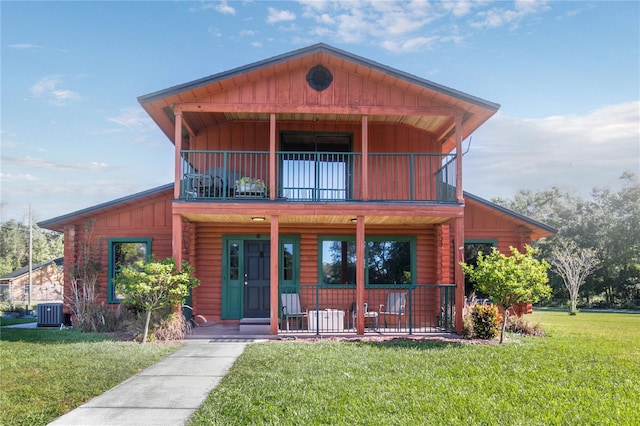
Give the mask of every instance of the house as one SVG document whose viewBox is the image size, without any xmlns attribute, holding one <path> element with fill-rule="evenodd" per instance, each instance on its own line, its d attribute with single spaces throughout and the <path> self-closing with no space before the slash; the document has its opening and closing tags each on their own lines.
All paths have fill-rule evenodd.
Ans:
<svg viewBox="0 0 640 426">
<path fill-rule="evenodd" d="M 7 302 L 13 304 L 29 304 L 32 306 L 40 302 L 63 301 L 63 257 L 48 261 L 31 266 L 31 285 L 29 285 L 29 267 L 26 266 L 0 277 L 0 301 Z"/>
<path fill-rule="evenodd" d="M 104 237 L 105 303 L 119 303 L 111 280 L 122 265 L 150 255 L 191 262 L 202 285 L 194 289 L 190 302 L 195 313 L 213 321 L 266 323 L 273 334 L 296 328 L 311 332 L 355 331 L 360 334 L 371 328 L 414 333 L 447 330 L 461 331 L 465 288 L 461 267 L 465 242 L 491 244 L 506 252 L 511 245 L 520 248 L 534 239 L 552 235 L 554 230 L 463 191 L 462 141 L 497 112 L 499 105 L 440 85 L 321 43 L 140 97 L 140 103 L 175 147 L 175 180 L 170 184 L 39 223 L 40 227 L 65 232 L 65 257 L 75 256 L 74 248 L 84 237 L 84 222 L 95 220 L 93 233 Z M 296 316 L 282 301 L 295 299 L 303 312 Z"/>
</svg>

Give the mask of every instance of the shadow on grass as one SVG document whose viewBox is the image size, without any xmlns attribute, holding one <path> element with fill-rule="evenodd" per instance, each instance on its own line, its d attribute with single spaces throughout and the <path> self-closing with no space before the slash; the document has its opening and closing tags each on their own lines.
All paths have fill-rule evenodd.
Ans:
<svg viewBox="0 0 640 426">
<path fill-rule="evenodd" d="M 114 340 L 111 336 L 95 333 L 86 333 L 70 329 L 61 330 L 57 329 L 31 329 L 3 328 L 0 332 L 0 338 L 2 341 L 13 342 L 36 343 L 68 344 L 70 343 L 112 341 Z"/>
<path fill-rule="evenodd" d="M 421 338 L 397 337 L 391 337 L 393 338 L 373 339 L 358 339 L 346 341 L 349 343 L 356 343 L 361 345 L 365 345 L 381 349 L 406 349 L 429 350 L 433 350 L 462 347 L 467 343 L 462 339 L 443 339 Z"/>
</svg>

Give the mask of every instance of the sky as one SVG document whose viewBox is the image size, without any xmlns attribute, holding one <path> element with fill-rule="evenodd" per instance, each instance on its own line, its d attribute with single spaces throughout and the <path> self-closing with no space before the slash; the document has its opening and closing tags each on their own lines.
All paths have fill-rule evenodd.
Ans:
<svg viewBox="0 0 640 426">
<path fill-rule="evenodd" d="M 640 1 L 348 1 L 310 0 L 306 1 L 238 1 L 0 2 L 0 150 L 0 222 L 13 219 L 27 223 L 30 204 L 35 221 L 45 220 L 165 184 L 173 180 L 173 146 L 138 104 L 137 97 L 321 42 L 448 87 L 500 104 L 501 110 L 464 142 L 464 189 L 486 199 L 513 197 L 520 190 L 540 191 L 555 187 L 588 198 L 593 188 L 620 189 L 622 172 L 629 171 L 640 177 Z"/>
</svg>

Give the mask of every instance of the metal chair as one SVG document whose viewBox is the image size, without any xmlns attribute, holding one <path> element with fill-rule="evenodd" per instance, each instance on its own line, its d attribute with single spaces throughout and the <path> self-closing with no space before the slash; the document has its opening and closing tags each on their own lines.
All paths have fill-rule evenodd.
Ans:
<svg viewBox="0 0 640 426">
<path fill-rule="evenodd" d="M 289 331 L 290 329 L 290 324 L 289 319 L 292 318 L 299 320 L 299 329 L 301 329 L 305 318 L 307 318 L 308 314 L 306 310 L 302 311 L 299 296 L 299 294 L 295 293 L 281 293 L 282 313 L 282 318 L 286 323 L 286 330 Z"/>
<path fill-rule="evenodd" d="M 365 323 L 365 329 L 366 327 L 367 319 L 373 319 L 374 325 L 374 331 L 377 331 L 379 328 L 379 317 L 378 312 L 368 310 L 368 303 L 364 303 L 363 308 L 363 312 Z M 356 329 L 357 307 L 357 303 L 353 301 L 352 308 L 352 328 Z"/>
<path fill-rule="evenodd" d="M 406 305 L 406 292 L 400 293 L 388 293 L 387 304 L 381 304 L 378 312 L 379 316 L 384 317 L 385 329 L 387 326 L 387 322 L 386 320 L 387 316 L 392 316 L 397 317 L 397 330 L 400 330 L 401 319 L 405 319 Z"/>
</svg>

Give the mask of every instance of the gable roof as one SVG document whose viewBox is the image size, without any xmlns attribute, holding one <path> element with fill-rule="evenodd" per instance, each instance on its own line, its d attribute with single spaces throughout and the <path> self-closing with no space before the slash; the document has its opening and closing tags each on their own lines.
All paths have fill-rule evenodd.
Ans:
<svg viewBox="0 0 640 426">
<path fill-rule="evenodd" d="M 465 191 L 463 193 L 466 201 L 474 202 L 488 209 L 492 210 L 493 214 L 503 215 L 510 219 L 520 223 L 523 226 L 531 232 L 531 237 L 533 240 L 545 237 L 550 237 L 557 233 L 557 229 L 511 210 L 492 202 L 472 194 Z"/>
<path fill-rule="evenodd" d="M 173 194 L 174 183 L 171 183 L 136 193 L 83 209 L 63 215 L 39 222 L 38 225 L 41 228 L 62 232 L 65 225 L 83 219 L 88 219 L 96 215 L 137 203 L 147 198 L 151 198 L 163 192 Z"/>
<path fill-rule="evenodd" d="M 88 219 L 98 214 L 102 214 L 111 211 L 133 204 L 137 203 L 146 198 L 150 198 L 166 191 L 168 196 L 172 197 L 174 185 L 175 184 L 172 183 L 161 186 L 103 203 L 37 223 L 40 228 L 61 231 L 65 225 L 83 219 Z M 556 229 L 543 223 L 532 219 L 489 201 L 465 191 L 464 194 L 465 199 L 479 204 L 491 210 L 496 214 L 505 215 L 512 220 L 519 223 L 531 231 L 532 238 L 535 239 L 551 236 L 558 232 Z"/>
<path fill-rule="evenodd" d="M 25 266 L 2 276 L 0 279 L 2 281 L 11 281 L 18 278 L 28 274 L 29 270 L 29 266 Z M 52 264 L 56 264 L 58 266 L 63 266 L 64 257 L 60 257 L 55 259 L 40 263 L 32 266 L 31 270 L 34 272 L 44 268 Z"/>
<path fill-rule="evenodd" d="M 455 98 L 489 109 L 496 111 L 500 108 L 500 105 L 416 76 L 331 46 L 323 43 L 318 43 L 313 45 L 239 67 L 226 71 L 148 94 L 137 97 L 138 101 L 143 105 L 150 102 L 191 90 L 263 68 L 272 66 L 316 53 L 326 53 L 351 62 L 376 70 L 391 76 L 431 90 L 437 91 Z"/>
<path fill-rule="evenodd" d="M 497 111 L 501 105 L 436 83 L 325 44 L 319 43 L 287 53 L 138 97 L 138 101 L 169 139 L 175 143 L 174 108 L 184 105 L 200 106 L 193 112 L 183 112 L 183 124 L 197 133 L 208 122 L 247 120 L 268 122 L 270 113 L 275 113 L 277 120 L 294 121 L 299 120 L 312 121 L 353 121 L 366 114 L 371 122 L 393 122 L 402 123 L 431 132 L 443 144 L 445 152 L 451 151 L 455 145 L 455 130 L 453 113 L 462 115 L 462 135 L 465 139 Z M 342 89 L 350 92 L 318 95 L 312 90 L 303 95 L 306 85 L 304 77 L 307 70 L 319 64 L 342 73 Z M 352 85 L 368 95 L 363 98 L 352 99 Z M 291 74 L 292 80 L 283 81 L 280 87 L 278 78 Z M 396 109 L 396 103 L 401 101 L 404 109 Z M 256 100 L 257 92 L 267 97 Z M 212 107 L 215 112 L 207 111 L 204 106 Z M 383 87 L 391 91 L 378 93 Z M 392 102 L 387 96 L 395 97 Z M 246 86 L 247 90 L 239 91 Z"/>
</svg>

